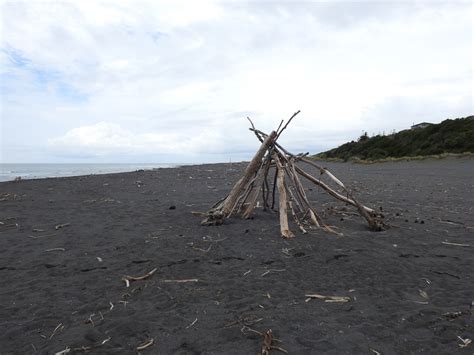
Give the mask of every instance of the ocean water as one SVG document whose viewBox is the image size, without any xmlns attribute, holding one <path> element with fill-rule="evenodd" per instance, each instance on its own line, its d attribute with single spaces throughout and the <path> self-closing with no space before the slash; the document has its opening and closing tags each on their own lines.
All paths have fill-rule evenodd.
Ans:
<svg viewBox="0 0 474 355">
<path fill-rule="evenodd" d="M 176 167 L 185 164 L 162 164 L 156 163 L 158 164 L 0 164 L 0 181 L 10 181 L 19 176 L 23 179 L 32 179 L 54 177 L 58 177 L 77 176 L 95 174 L 102 174 L 124 172 L 129 172 L 143 169 L 144 170 L 149 170 L 159 168 L 167 168 Z"/>
</svg>

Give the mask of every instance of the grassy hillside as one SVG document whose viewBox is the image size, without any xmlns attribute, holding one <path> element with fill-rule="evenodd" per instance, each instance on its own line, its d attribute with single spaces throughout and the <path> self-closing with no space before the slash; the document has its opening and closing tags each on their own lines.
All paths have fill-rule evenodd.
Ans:
<svg viewBox="0 0 474 355">
<path fill-rule="evenodd" d="M 325 159 L 332 158 L 347 160 L 351 159 L 374 160 L 389 158 L 423 156 L 444 154 L 447 153 L 474 153 L 474 115 L 469 117 L 456 119 L 452 120 L 448 119 L 438 124 L 434 124 L 425 128 L 402 131 L 391 135 L 385 136 L 379 135 L 372 137 L 365 135 L 361 136 L 358 141 L 354 141 L 344 144 L 339 147 L 316 155 L 316 157 Z"/>
</svg>

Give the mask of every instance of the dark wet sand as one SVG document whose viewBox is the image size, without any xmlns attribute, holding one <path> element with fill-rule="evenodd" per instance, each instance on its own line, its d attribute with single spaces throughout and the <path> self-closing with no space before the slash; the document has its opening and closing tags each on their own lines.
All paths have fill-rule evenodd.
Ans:
<svg viewBox="0 0 474 355">
<path fill-rule="evenodd" d="M 353 354 L 461 353 L 473 354 L 474 343 L 462 350 L 459 337 L 474 339 L 474 192 L 474 159 L 452 159 L 438 161 L 403 162 L 368 165 L 326 163 L 340 179 L 355 188 L 361 201 L 382 211 L 394 228 L 379 233 L 369 232 L 361 217 L 336 215 L 326 211 L 326 220 L 345 234 L 341 237 L 319 231 L 304 236 L 293 227 L 296 238 L 289 241 L 280 238 L 277 214 L 258 210 L 253 220 L 230 219 L 225 226 L 203 228 L 191 211 L 204 211 L 229 190 L 244 168 L 244 164 L 207 165 L 131 173 L 0 183 L 0 315 L 0 354 L 53 353 L 69 348 L 96 347 L 90 353 L 136 353 L 136 347 L 153 337 L 155 343 L 141 353 L 232 354 L 258 354 L 262 340 L 259 335 L 242 329 L 244 325 L 261 332 L 270 328 L 290 354 L 328 353 Z M 305 293 L 351 297 L 349 303 L 326 303 L 321 300 L 306 301 Z M 315 188 L 307 192 L 316 205 L 343 207 Z M 155 268 L 159 269 L 148 280 L 132 282 L 129 289 L 121 279 L 125 275 L 140 276 Z M 166 280 L 199 279 L 195 282 L 166 282 Z M 465 244 L 470 246 L 449 245 L 442 242 Z M 57 230 L 59 224 L 68 224 Z"/>
</svg>

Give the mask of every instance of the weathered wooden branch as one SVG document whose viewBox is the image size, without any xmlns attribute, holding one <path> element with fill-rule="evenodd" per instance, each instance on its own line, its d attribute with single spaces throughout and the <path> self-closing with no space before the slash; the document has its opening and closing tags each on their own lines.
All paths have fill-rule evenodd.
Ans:
<svg viewBox="0 0 474 355">
<path fill-rule="evenodd" d="M 321 219 L 312 207 L 307 197 L 303 187 L 298 177 L 294 171 L 294 166 L 290 166 L 288 169 L 288 172 L 292 179 L 298 196 L 299 196 L 302 206 L 305 206 L 305 208 L 310 217 L 311 223 L 319 228 L 321 224 Z"/>
<path fill-rule="evenodd" d="M 373 210 L 366 207 L 361 204 L 353 198 L 352 199 L 344 197 L 330 188 L 325 184 L 319 180 L 313 177 L 296 166 L 297 171 L 303 176 L 309 180 L 320 186 L 330 194 L 330 195 L 354 206 L 357 208 L 361 216 L 365 218 L 367 221 L 370 229 L 374 231 L 381 231 L 383 228 L 383 224 L 377 221 L 375 217 L 370 214 L 369 211 L 373 212 Z"/>
<path fill-rule="evenodd" d="M 259 168 L 261 164 L 263 156 L 267 153 L 268 149 L 273 143 L 277 135 L 276 131 L 272 131 L 265 139 L 257 152 L 245 170 L 244 175 L 237 182 L 227 197 L 219 208 L 210 211 L 207 218 L 201 222 L 205 225 L 218 225 L 223 223 L 224 219 L 228 217 L 235 207 L 237 200 L 248 183 Z"/>
<path fill-rule="evenodd" d="M 283 128 L 277 130 L 277 136 L 275 140 L 275 141 L 279 138 L 281 134 L 288 126 L 294 118 L 295 117 L 300 113 L 300 110 L 298 110 L 298 111 L 294 113 L 283 127 Z M 281 127 L 281 124 L 280 125 Z"/>
<path fill-rule="evenodd" d="M 288 202 L 288 206 L 295 222 L 296 223 L 303 234 L 306 234 L 307 232 L 302 223 L 298 217 L 293 207 L 293 202 L 292 195 L 290 192 L 290 197 Z M 288 188 L 285 186 L 288 192 L 289 192 Z"/>
<path fill-rule="evenodd" d="M 273 182 L 272 198 L 272 202 L 271 209 L 274 210 L 275 202 L 276 189 L 277 183 L 277 169 L 275 169 L 275 172 Z"/>
<path fill-rule="evenodd" d="M 269 156 L 264 163 L 264 167 L 259 170 L 256 177 L 253 188 L 249 195 L 247 205 L 243 206 L 244 210 L 242 214 L 242 218 L 246 219 L 250 217 L 251 212 L 254 210 L 256 202 L 260 192 L 260 188 L 262 185 L 269 168 L 271 161 L 271 157 Z"/>
<path fill-rule="evenodd" d="M 264 210 L 265 211 L 270 207 L 268 203 L 268 200 L 270 192 L 270 188 L 268 182 L 268 174 L 271 163 L 270 164 L 268 167 L 268 170 L 265 175 L 263 184 L 262 185 L 263 196 Z"/>
<path fill-rule="evenodd" d="M 287 238 L 293 238 L 294 236 L 289 228 L 288 221 L 287 209 L 288 203 L 286 191 L 285 186 L 285 172 L 281 161 L 276 153 L 273 157 L 276 162 L 277 166 L 277 183 L 279 195 L 279 205 L 280 227 L 282 237 Z"/>
<path fill-rule="evenodd" d="M 344 196 L 339 193 L 331 188 L 326 184 L 319 179 L 317 179 L 299 167 L 297 165 L 295 168 L 296 170 L 299 174 L 315 184 L 319 186 L 324 190 L 337 199 L 338 199 L 355 207 L 357 207 L 357 205 L 355 201 L 354 200 Z M 373 209 L 363 206 L 363 209 L 370 213 L 372 213 L 375 211 Z"/>
</svg>

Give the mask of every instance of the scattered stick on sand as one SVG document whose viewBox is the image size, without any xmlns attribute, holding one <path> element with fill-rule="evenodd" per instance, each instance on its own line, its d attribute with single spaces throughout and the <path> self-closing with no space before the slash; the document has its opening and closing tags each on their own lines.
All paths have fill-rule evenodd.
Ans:
<svg viewBox="0 0 474 355">
<path fill-rule="evenodd" d="M 70 226 L 70 223 L 67 223 L 63 224 L 59 224 L 55 226 L 55 229 L 58 230 L 65 227 Z"/>
<path fill-rule="evenodd" d="M 199 279 L 195 278 L 191 279 L 165 279 L 161 280 L 162 282 L 169 283 L 180 283 L 195 282 L 199 282 Z"/>
<path fill-rule="evenodd" d="M 74 348 L 67 347 L 63 350 L 55 353 L 55 355 L 61 355 L 66 354 L 72 352 L 76 352 L 83 351 L 83 352 L 91 350 L 99 347 L 111 340 L 111 337 L 104 339 L 104 340 L 93 344 L 88 346 L 85 346 Z"/>
<path fill-rule="evenodd" d="M 130 281 L 135 281 L 144 280 L 150 277 L 156 272 L 158 268 L 154 268 L 154 269 L 142 276 L 138 276 L 138 277 L 126 275 L 122 277 L 122 281 L 124 281 L 126 285 L 126 287 L 129 287 L 130 285 Z"/>
<path fill-rule="evenodd" d="M 337 303 L 343 303 L 350 302 L 351 298 L 350 297 L 342 296 L 327 296 L 319 294 L 306 294 L 307 300 L 306 298 L 305 302 L 309 302 L 312 299 L 318 299 L 326 301 L 324 302 Z"/>
<path fill-rule="evenodd" d="M 448 242 L 441 242 L 442 244 L 454 246 L 467 247 L 471 247 L 471 245 L 469 244 L 456 243 Z"/>
<path fill-rule="evenodd" d="M 151 338 L 136 347 L 136 350 L 139 351 L 143 350 L 153 345 L 154 344 L 154 340 L 155 339 Z"/>
<path fill-rule="evenodd" d="M 263 333 L 263 343 L 261 349 L 261 354 L 264 355 L 270 355 L 271 350 L 276 350 L 284 353 L 288 353 L 288 351 L 280 347 L 273 345 L 274 340 L 272 330 L 270 329 Z"/>
<path fill-rule="evenodd" d="M 463 337 L 457 336 L 462 343 L 461 343 L 457 345 L 461 348 L 464 348 L 468 346 L 472 343 L 472 340 L 468 338 L 463 338 L 465 339 L 461 338 Z"/>
<path fill-rule="evenodd" d="M 94 314 L 91 314 L 87 320 L 83 322 L 86 324 L 92 324 L 92 326 L 95 326 L 95 324 L 93 320 L 94 315 L 95 316 L 95 312 Z"/>
<path fill-rule="evenodd" d="M 56 248 L 46 249 L 45 252 L 60 251 L 64 251 L 62 252 L 66 251 L 66 249 L 61 247 Z"/>
<path fill-rule="evenodd" d="M 59 323 L 53 331 L 49 338 L 50 339 L 52 339 L 54 335 L 59 332 L 63 329 L 64 329 L 64 327 L 62 323 Z"/>
<path fill-rule="evenodd" d="M 287 350 L 281 347 L 274 345 L 274 342 L 278 342 L 281 343 L 281 340 L 274 338 L 273 335 L 272 330 L 270 329 L 263 333 L 253 329 L 247 326 L 243 326 L 241 330 L 243 332 L 247 331 L 260 335 L 263 339 L 260 354 L 263 355 L 270 355 L 271 351 L 274 350 L 282 352 L 288 354 Z"/>
<path fill-rule="evenodd" d="M 261 277 L 263 277 L 268 274 L 274 272 L 283 272 L 287 270 L 285 269 L 268 269 L 270 270 L 266 270 L 263 274 L 262 272 Z"/>
<path fill-rule="evenodd" d="M 195 318 L 195 320 L 187 326 L 186 325 L 185 329 L 191 328 L 198 320 L 198 318 Z"/>
</svg>

